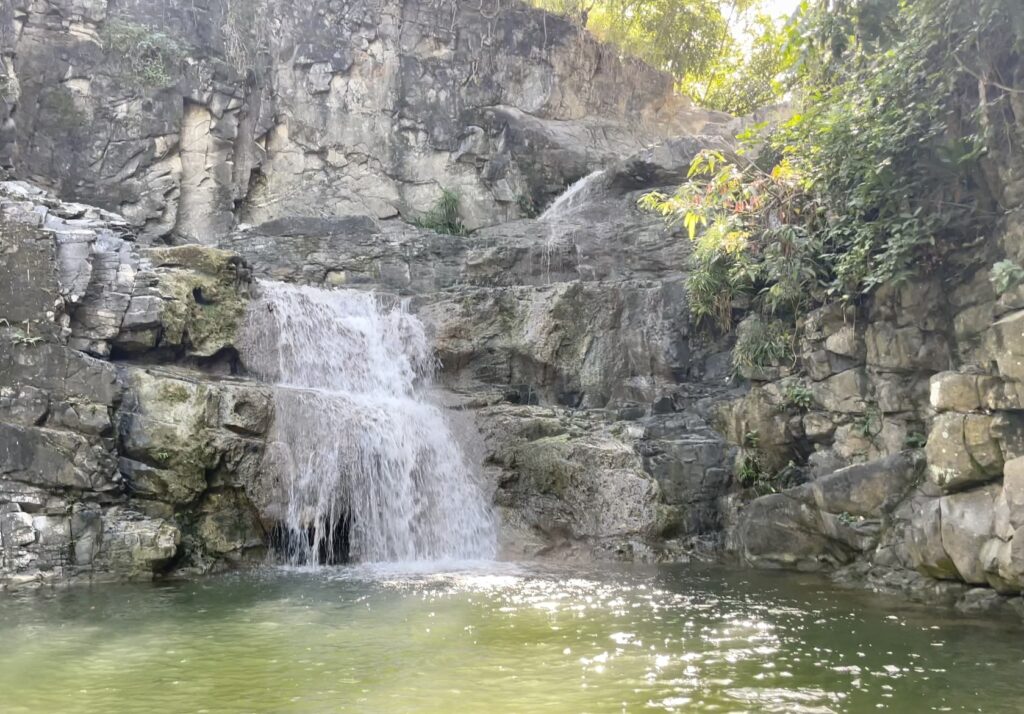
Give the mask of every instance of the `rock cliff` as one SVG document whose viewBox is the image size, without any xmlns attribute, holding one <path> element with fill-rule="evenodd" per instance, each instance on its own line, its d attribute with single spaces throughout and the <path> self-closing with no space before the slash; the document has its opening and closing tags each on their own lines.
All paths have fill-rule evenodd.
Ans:
<svg viewBox="0 0 1024 714">
<path fill-rule="evenodd" d="M 3 105 L 0 164 L 18 179 L 0 187 L 4 411 L 0 579 L 7 583 L 151 576 L 172 570 L 198 572 L 263 557 L 274 527 L 265 487 L 264 438 L 275 415 L 265 388 L 242 374 L 234 343 L 239 322 L 259 277 L 407 295 L 436 338 L 445 401 L 472 425 L 482 467 L 504 516 L 507 555 L 662 558 L 667 538 L 695 539 L 715 531 L 730 449 L 708 424 L 713 397 L 723 391 L 724 348 L 690 337 L 681 269 L 688 246 L 658 220 L 635 209 L 638 192 L 679 182 L 692 155 L 717 138 L 672 140 L 652 150 L 647 144 L 700 130 L 725 134 L 729 118 L 693 109 L 672 94 L 669 78 L 619 57 L 567 22 L 518 4 L 323 2 L 299 8 L 285 2 L 67 2 L 7 4 L 0 15 Z M 451 237 L 416 228 L 408 222 L 428 210 L 444 188 L 457 191 L 468 237 Z M 597 170 L 575 200 L 542 221 L 530 218 L 572 183 Z"/>
<path fill-rule="evenodd" d="M 0 185 L 0 584 L 84 578 L 147 578 L 166 572 L 200 572 L 263 558 L 274 531 L 263 442 L 275 418 L 266 386 L 249 379 L 236 358 L 237 326 L 262 278 L 404 296 L 431 332 L 440 362 L 438 395 L 464 429 L 503 518 L 503 553 L 508 557 L 660 559 L 719 545 L 749 566 L 834 571 L 842 578 L 976 608 L 1018 606 L 1024 582 L 1024 295 L 1019 287 L 998 294 L 989 278 L 996 260 L 1024 260 L 1024 169 L 1018 156 L 989 157 L 988 170 L 1003 217 L 993 234 L 967 240 L 919 280 L 885 287 L 857 305 L 823 307 L 801 317 L 795 361 L 733 376 L 728 340 L 691 326 L 683 273 L 690 247 L 686 237 L 635 206 L 640 194 L 683 182 L 690 159 L 703 148 L 727 149 L 732 120 L 690 107 L 672 94 L 670 78 L 619 57 L 564 20 L 513 2 L 212 0 L 16 0 L 0 8 L 0 170 L 16 179 Z M 414 225 L 446 190 L 458 192 L 465 236 L 441 235 Z"/>
<path fill-rule="evenodd" d="M 671 79 L 636 62 L 624 60 L 567 21 L 507 0 L 484 2 L 366 0 L 296 3 L 279 0 L 45 0 L 15 0 L 0 11 L 0 164 L 67 197 L 119 212 L 145 241 L 176 237 L 212 244 L 237 222 L 262 223 L 279 217 L 415 216 L 429 208 L 444 187 L 461 193 L 465 221 L 469 229 L 509 220 L 546 203 L 574 180 L 657 139 L 698 130 L 718 117 L 690 108 L 672 93 Z"/>
<path fill-rule="evenodd" d="M 745 503 L 735 495 L 726 510 L 731 546 L 743 562 L 760 567 L 837 570 L 836 576 L 925 598 L 949 600 L 966 609 L 1020 605 L 1023 582 L 1019 480 L 1024 432 L 1021 378 L 1024 293 L 1019 286 L 999 292 L 993 277 L 998 260 L 1020 261 L 1024 257 L 1023 158 L 1013 153 L 990 157 L 987 166 L 1001 217 L 992 233 L 952 247 L 941 264 L 903 284 L 884 286 L 860 305 L 824 307 L 802 317 L 795 361 L 754 374 L 750 394 L 723 407 L 724 428 L 733 443 L 743 446 L 738 460 L 753 458 L 769 472 L 794 463 L 807 483 Z M 1010 131 L 1024 130 L 1024 121 L 1010 120 Z"/>
</svg>

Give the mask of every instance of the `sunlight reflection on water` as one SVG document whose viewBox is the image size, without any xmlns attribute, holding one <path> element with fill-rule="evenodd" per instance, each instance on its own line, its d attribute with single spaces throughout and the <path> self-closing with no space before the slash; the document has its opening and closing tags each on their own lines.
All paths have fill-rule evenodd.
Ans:
<svg viewBox="0 0 1024 714">
<path fill-rule="evenodd" d="M 463 562 L 446 564 L 372 565 L 321 570 L 280 569 L 158 586 L 114 586 L 16 595 L 0 600 L 0 709 L 4 712 L 184 711 L 237 712 L 476 712 L 752 711 L 756 712 L 1015 711 L 1024 675 L 1019 630 L 951 618 L 931 610 L 904 607 L 864 595 L 835 591 L 822 581 L 686 567 L 585 569 Z M 37 672 L 46 672 L 48 687 L 39 687 Z"/>
</svg>

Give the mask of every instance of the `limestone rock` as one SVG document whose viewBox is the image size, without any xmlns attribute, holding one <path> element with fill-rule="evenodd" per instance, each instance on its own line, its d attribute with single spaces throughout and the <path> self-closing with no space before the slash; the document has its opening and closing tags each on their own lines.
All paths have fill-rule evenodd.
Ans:
<svg viewBox="0 0 1024 714">
<path fill-rule="evenodd" d="M 933 408 L 939 411 L 951 411 L 968 412 L 980 409 L 983 405 L 983 395 L 987 394 L 996 380 L 982 375 L 953 372 L 941 372 L 931 377 L 930 384 L 930 403 Z"/>
<path fill-rule="evenodd" d="M 752 566 L 770 568 L 789 568 L 811 571 L 831 568 L 849 562 L 856 552 L 845 539 L 839 539 L 830 534 L 822 515 L 805 489 L 795 489 L 788 492 L 769 495 L 753 500 L 742 513 L 737 530 L 741 559 Z"/>
<path fill-rule="evenodd" d="M 127 509 L 115 508 L 106 512 L 103 517 L 101 546 L 92 558 L 92 568 L 104 572 L 115 573 L 122 578 L 148 580 L 176 556 L 181 538 L 180 529 L 163 519 L 151 518 Z"/>
<path fill-rule="evenodd" d="M 917 452 L 903 452 L 868 463 L 854 465 L 838 470 L 827 476 L 815 480 L 810 485 L 815 503 L 820 510 L 836 514 L 845 513 L 855 516 L 878 517 L 896 505 L 920 474 L 923 463 L 922 455 Z"/>
<path fill-rule="evenodd" d="M 1014 529 L 1024 526 L 1024 458 L 1019 457 L 1008 461 L 1004 465 L 1004 475 L 1002 489 L 1002 494 L 1006 507 L 1006 519 L 1009 526 Z"/>
<path fill-rule="evenodd" d="M 85 200 L 119 210 L 147 242 L 173 235 L 212 245 L 231 228 L 236 216 L 253 225 L 287 216 L 417 216 L 428 210 L 444 186 L 460 192 L 463 221 L 472 229 L 516 217 L 530 206 L 543 206 L 575 179 L 671 135 L 729 132 L 729 117 L 697 109 L 673 93 L 671 77 L 619 56 L 572 21 L 520 4 L 488 8 L 460 4 L 444 19 L 430 3 L 403 4 L 390 0 L 331 4 L 312 14 L 269 0 L 248 2 L 240 9 L 226 0 L 216 0 L 199 11 L 187 0 L 146 0 L 97 12 L 81 12 L 82 3 L 54 0 L 54 7 L 26 6 L 20 32 L 11 33 L 10 68 L 21 80 L 0 92 L 0 162 Z M 129 50 L 100 51 L 113 26 L 144 33 L 155 17 L 175 44 L 162 53 L 163 71 L 140 74 Z M 77 19 L 69 23 L 47 21 L 54 16 Z"/>
<path fill-rule="evenodd" d="M 37 535 L 31 516 L 18 510 L 13 510 L 8 507 L 0 507 L 0 544 L 3 548 L 12 550 L 18 547 L 30 544 L 35 542 Z"/>
<path fill-rule="evenodd" d="M 1018 310 L 1003 317 L 994 323 L 991 330 L 993 344 L 992 349 L 1001 376 L 1014 380 L 1024 380 L 1024 310 Z"/>
<path fill-rule="evenodd" d="M 954 562 L 943 545 L 943 528 L 942 509 L 940 499 L 917 496 L 912 502 L 912 512 L 910 521 L 908 549 L 913 565 L 922 572 L 939 579 L 959 579 L 959 573 Z"/>
<path fill-rule="evenodd" d="M 949 368 L 951 359 L 948 343 L 942 334 L 935 332 L 927 332 L 916 326 L 894 327 L 887 323 L 875 323 L 866 328 L 865 339 L 867 346 L 867 364 L 889 370 L 900 371 L 918 370 L 937 371 Z"/>
<path fill-rule="evenodd" d="M 130 384 L 129 396 L 119 412 L 124 456 L 142 462 L 139 467 L 124 461 L 122 465 L 130 468 L 131 488 L 134 493 L 171 502 L 188 502 L 201 493 L 206 485 L 205 471 L 212 466 L 215 457 L 207 433 L 209 411 L 213 408 L 211 391 L 204 385 L 178 379 L 151 374 L 141 370 L 132 370 L 129 376 Z"/>
<path fill-rule="evenodd" d="M 829 412 L 850 413 L 861 413 L 866 409 L 864 400 L 868 383 L 862 370 L 849 369 L 822 381 L 813 383 L 811 387 L 815 402 L 819 407 Z"/>
<path fill-rule="evenodd" d="M 946 491 L 954 491 L 976 484 L 992 480 L 1001 474 L 1003 466 L 1003 457 L 1000 445 L 992 433 L 993 418 L 985 415 L 948 412 L 938 416 L 935 420 L 925 448 L 928 460 L 928 473 L 931 480 Z"/>
<path fill-rule="evenodd" d="M 960 576 L 966 582 L 976 584 L 987 584 L 987 579 L 981 555 L 982 548 L 994 534 L 994 521 L 995 501 L 999 487 L 988 486 L 974 490 L 943 497 L 940 502 L 942 545 Z"/>
<path fill-rule="evenodd" d="M 204 548 L 208 552 L 221 557 L 225 556 L 235 559 L 263 555 L 267 538 L 258 515 L 249 499 L 242 493 L 235 491 L 215 491 L 208 495 L 202 506 L 202 516 L 199 523 L 199 534 Z"/>
</svg>

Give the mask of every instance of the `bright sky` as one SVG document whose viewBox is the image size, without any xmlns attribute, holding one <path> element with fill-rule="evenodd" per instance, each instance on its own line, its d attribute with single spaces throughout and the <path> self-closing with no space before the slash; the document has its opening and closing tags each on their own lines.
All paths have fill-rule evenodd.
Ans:
<svg viewBox="0 0 1024 714">
<path fill-rule="evenodd" d="M 799 4 L 800 0 L 764 0 L 764 8 L 767 13 L 771 15 L 791 15 L 795 10 Z"/>
</svg>

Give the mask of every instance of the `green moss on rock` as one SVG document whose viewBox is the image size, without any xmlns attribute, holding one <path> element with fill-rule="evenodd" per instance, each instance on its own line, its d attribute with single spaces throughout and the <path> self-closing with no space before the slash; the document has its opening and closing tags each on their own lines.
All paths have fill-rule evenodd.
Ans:
<svg viewBox="0 0 1024 714">
<path fill-rule="evenodd" d="M 232 262 L 235 257 L 230 252 L 202 246 L 190 245 L 174 247 L 149 249 L 146 254 L 159 276 L 157 288 L 164 301 L 161 317 L 162 328 L 161 346 L 185 347 L 188 354 L 199 356 L 211 356 L 231 345 L 245 312 L 247 297 L 238 284 Z"/>
</svg>

